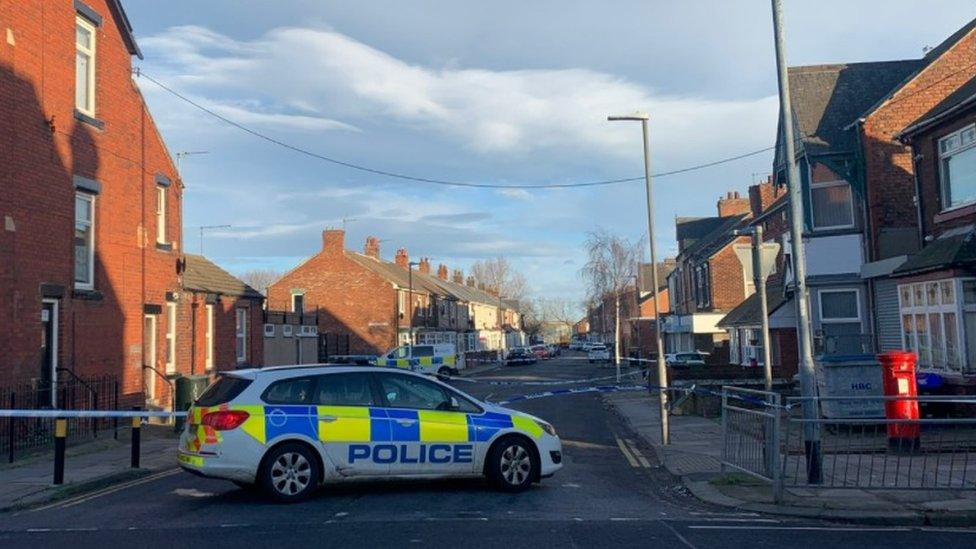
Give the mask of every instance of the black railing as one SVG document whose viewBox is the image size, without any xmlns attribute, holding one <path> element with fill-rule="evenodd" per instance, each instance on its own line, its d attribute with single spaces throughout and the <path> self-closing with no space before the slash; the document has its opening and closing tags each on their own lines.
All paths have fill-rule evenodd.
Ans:
<svg viewBox="0 0 976 549">
<path fill-rule="evenodd" d="M 19 409 L 107 410 L 118 409 L 119 389 L 118 377 L 113 375 L 81 377 L 66 369 L 58 369 L 58 382 L 53 385 L 35 379 L 8 386 L 0 386 L 0 408 Z M 17 454 L 54 444 L 54 421 L 46 418 L 7 418 L 0 421 L 0 454 L 12 463 Z M 79 418 L 68 423 L 67 439 L 73 441 L 97 438 L 101 432 L 111 431 L 114 437 L 118 437 L 118 420 L 105 418 Z"/>
</svg>

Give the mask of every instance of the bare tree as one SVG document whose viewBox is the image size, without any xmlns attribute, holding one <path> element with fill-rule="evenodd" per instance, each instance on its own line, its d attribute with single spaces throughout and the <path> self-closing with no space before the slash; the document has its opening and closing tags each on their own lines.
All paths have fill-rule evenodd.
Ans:
<svg viewBox="0 0 976 549">
<path fill-rule="evenodd" d="M 266 296 L 268 287 L 282 276 L 282 273 L 272 269 L 253 269 L 242 274 L 239 278 L 244 282 Z"/>
<path fill-rule="evenodd" d="M 528 285 L 524 275 L 515 270 L 506 257 L 499 257 L 475 262 L 470 269 L 471 275 L 480 282 L 498 289 L 502 298 L 524 300 L 528 290 Z"/>
<path fill-rule="evenodd" d="M 616 366 L 618 383 L 620 374 L 620 320 L 621 296 L 637 273 L 642 247 L 639 241 L 635 243 L 627 239 L 610 233 L 600 228 L 588 233 L 585 245 L 588 260 L 579 272 L 587 285 L 588 296 L 604 303 L 609 298 L 614 302 L 614 359 Z"/>
</svg>

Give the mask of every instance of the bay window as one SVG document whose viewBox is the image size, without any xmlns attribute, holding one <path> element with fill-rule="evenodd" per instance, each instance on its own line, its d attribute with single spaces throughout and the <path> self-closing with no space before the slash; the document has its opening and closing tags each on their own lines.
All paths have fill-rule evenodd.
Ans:
<svg viewBox="0 0 976 549">
<path fill-rule="evenodd" d="M 943 205 L 944 209 L 952 208 L 976 201 L 976 125 L 953 132 L 939 140 L 939 167 L 942 191 Z"/>
<path fill-rule="evenodd" d="M 976 280 L 947 279 L 899 285 L 899 301 L 904 348 L 915 352 L 918 356 L 918 363 L 921 368 L 958 372 L 973 364 L 976 355 Z M 965 345 L 966 355 L 964 359 L 961 345 Z"/>
</svg>

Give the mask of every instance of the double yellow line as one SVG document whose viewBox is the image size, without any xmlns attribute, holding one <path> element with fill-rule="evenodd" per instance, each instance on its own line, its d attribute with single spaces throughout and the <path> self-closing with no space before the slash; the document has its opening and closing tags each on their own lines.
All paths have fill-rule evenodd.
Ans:
<svg viewBox="0 0 976 549">
<path fill-rule="evenodd" d="M 617 444 L 620 450 L 632 467 L 637 468 L 651 468 L 648 460 L 644 457 L 634 441 L 629 439 L 626 440 L 616 437 Z"/>
</svg>

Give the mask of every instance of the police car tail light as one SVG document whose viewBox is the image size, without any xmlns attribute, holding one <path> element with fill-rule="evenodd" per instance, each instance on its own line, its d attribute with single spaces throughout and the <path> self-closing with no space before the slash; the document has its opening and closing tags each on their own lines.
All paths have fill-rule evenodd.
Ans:
<svg viewBox="0 0 976 549">
<path fill-rule="evenodd" d="M 249 415 L 246 411 L 217 411 L 206 414 L 202 418 L 202 424 L 213 428 L 218 431 L 235 429 L 248 419 Z"/>
</svg>

